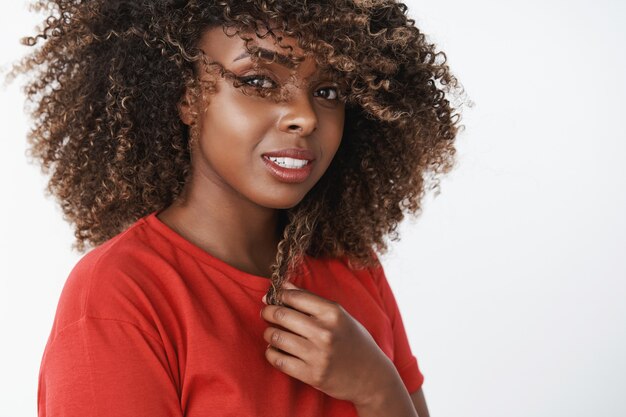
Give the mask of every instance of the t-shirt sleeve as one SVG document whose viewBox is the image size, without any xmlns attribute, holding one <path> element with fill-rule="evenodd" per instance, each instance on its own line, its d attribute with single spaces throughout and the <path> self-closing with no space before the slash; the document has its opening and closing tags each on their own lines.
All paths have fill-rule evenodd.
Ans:
<svg viewBox="0 0 626 417">
<path fill-rule="evenodd" d="M 60 331 L 53 340 L 49 341 L 44 351 L 39 376 L 38 399 L 38 417 L 122 417 L 141 416 L 162 417 L 183 416 L 175 383 L 171 375 L 164 348 L 160 340 L 131 323 L 118 320 L 83 317 Z"/>
<path fill-rule="evenodd" d="M 394 364 L 409 393 L 417 391 L 423 385 L 424 377 L 419 368 L 417 358 L 413 355 L 404 326 L 401 314 L 393 292 L 387 279 L 380 261 L 377 266 L 373 268 L 373 275 L 379 290 L 386 312 L 391 323 L 394 342 Z"/>
</svg>

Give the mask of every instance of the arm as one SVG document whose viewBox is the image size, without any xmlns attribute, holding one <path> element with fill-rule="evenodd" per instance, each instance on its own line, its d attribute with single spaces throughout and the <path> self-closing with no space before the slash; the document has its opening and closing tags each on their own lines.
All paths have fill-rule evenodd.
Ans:
<svg viewBox="0 0 626 417">
<path fill-rule="evenodd" d="M 411 394 L 411 398 L 415 409 L 418 413 L 418 417 L 430 417 L 426 402 L 422 388 L 419 389 Z"/>
<path fill-rule="evenodd" d="M 171 374 L 166 354 L 159 340 L 130 323 L 117 320 L 101 319 L 83 317 L 61 331 L 45 350 L 41 366 L 38 393 L 38 417 L 148 416 L 153 417 L 183 417 L 178 395 L 176 382 Z"/>
<path fill-rule="evenodd" d="M 382 416 L 393 417 L 423 417 L 421 414 L 417 415 L 417 409 L 412 402 L 412 398 L 409 394 L 402 380 L 394 367 L 390 382 L 384 385 L 387 388 L 379 390 L 377 395 L 371 397 L 367 403 L 354 404 L 359 417 L 378 417 Z"/>
<path fill-rule="evenodd" d="M 383 415 L 388 416 L 416 416 L 411 411 L 411 402 L 415 411 L 417 412 L 417 417 L 430 417 L 422 387 L 414 392 L 407 399 L 408 393 L 404 384 L 397 373 L 398 377 L 393 382 L 387 391 L 381 391 L 379 397 L 371 399 L 370 403 L 359 405 L 355 404 L 359 417 L 379 416 Z"/>
<path fill-rule="evenodd" d="M 379 264 L 372 272 L 380 292 L 389 317 L 392 324 L 392 330 L 394 335 L 395 355 L 396 359 L 395 362 L 397 366 L 408 363 L 411 356 L 413 356 L 405 329 L 400 311 L 393 292 L 386 278 L 382 265 Z M 421 386 L 424 378 L 415 362 L 413 365 L 404 365 L 398 370 L 405 382 L 405 386 L 413 391 L 410 397 L 415 409 L 418 413 L 419 417 L 429 417 L 429 413 Z"/>
</svg>

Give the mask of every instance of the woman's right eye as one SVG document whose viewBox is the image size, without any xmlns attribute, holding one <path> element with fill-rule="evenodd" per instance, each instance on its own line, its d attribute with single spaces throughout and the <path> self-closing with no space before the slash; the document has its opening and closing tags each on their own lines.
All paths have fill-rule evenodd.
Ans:
<svg viewBox="0 0 626 417">
<path fill-rule="evenodd" d="M 241 77 L 240 80 L 248 85 L 261 89 L 265 89 L 272 88 L 276 86 L 275 82 L 270 78 L 266 76 L 258 75 L 249 75 L 251 76 Z M 262 80 L 262 83 L 256 83 L 257 80 Z"/>
</svg>

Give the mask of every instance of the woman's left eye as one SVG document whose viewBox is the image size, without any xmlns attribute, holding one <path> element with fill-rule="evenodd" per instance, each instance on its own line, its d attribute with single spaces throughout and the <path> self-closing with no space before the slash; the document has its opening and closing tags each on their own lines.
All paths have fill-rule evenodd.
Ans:
<svg viewBox="0 0 626 417">
<path fill-rule="evenodd" d="M 325 87 L 317 91 L 330 91 L 330 94 L 327 94 L 324 98 L 328 99 L 329 100 L 336 100 L 340 97 L 339 90 L 337 87 Z"/>
</svg>

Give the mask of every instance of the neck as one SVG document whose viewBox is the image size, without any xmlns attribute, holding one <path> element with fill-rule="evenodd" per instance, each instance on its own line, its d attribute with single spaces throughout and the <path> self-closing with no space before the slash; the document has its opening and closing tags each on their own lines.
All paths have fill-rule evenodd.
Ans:
<svg viewBox="0 0 626 417">
<path fill-rule="evenodd" d="M 208 187 L 196 187 L 194 181 L 190 179 L 186 185 L 179 199 L 167 208 L 159 213 L 158 218 L 180 235 L 212 255 L 239 269 L 252 274 L 266 277 L 270 277 L 270 267 L 274 262 L 282 231 L 278 230 L 279 224 L 279 210 L 260 206 L 243 198 L 237 193 L 212 190 Z"/>
</svg>

